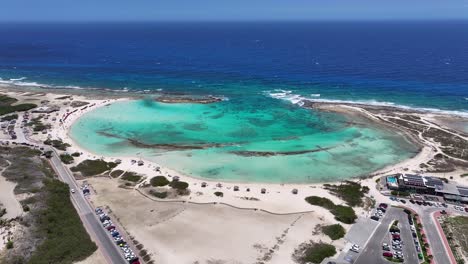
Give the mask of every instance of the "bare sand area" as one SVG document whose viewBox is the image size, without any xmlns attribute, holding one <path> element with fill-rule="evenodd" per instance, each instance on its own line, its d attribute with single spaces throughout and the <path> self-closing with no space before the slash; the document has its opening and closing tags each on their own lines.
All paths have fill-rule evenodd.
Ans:
<svg viewBox="0 0 468 264">
<path fill-rule="evenodd" d="M 16 185 L 15 183 L 8 181 L 2 176 L 0 171 L 0 207 L 6 208 L 6 214 L 2 218 L 6 219 L 10 219 L 15 218 L 19 216 L 23 213 L 22 207 L 15 195 L 14 192 Z M 5 170 L 3 168 L 2 172 Z"/>
<path fill-rule="evenodd" d="M 289 215 L 273 215 L 265 212 L 235 209 L 224 205 L 199 205 L 184 203 L 158 202 L 146 198 L 134 190 L 119 188 L 118 180 L 102 178 L 90 178 L 89 182 L 97 194 L 90 197 L 95 206 L 108 206 L 117 217 L 128 233 L 133 236 L 151 252 L 156 263 L 204 264 L 215 263 L 253 263 L 272 258 L 268 263 L 276 264 L 292 263 L 291 254 L 300 243 L 310 240 L 331 242 L 329 238 L 319 234 L 313 234 L 318 224 L 327 225 L 335 222 L 332 216 L 319 208 L 314 212 Z M 343 239 L 334 242 L 339 248 L 343 243 Z"/>
</svg>

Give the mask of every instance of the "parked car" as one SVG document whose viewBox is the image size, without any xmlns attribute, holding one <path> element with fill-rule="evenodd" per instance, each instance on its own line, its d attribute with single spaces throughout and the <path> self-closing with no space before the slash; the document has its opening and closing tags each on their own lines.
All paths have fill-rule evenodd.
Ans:
<svg viewBox="0 0 468 264">
<path fill-rule="evenodd" d="M 374 215 L 370 217 L 372 220 L 378 221 L 381 219 L 377 216 Z"/>
<path fill-rule="evenodd" d="M 380 208 L 387 209 L 388 205 L 389 204 L 384 203 L 380 203 L 379 206 Z"/>
<path fill-rule="evenodd" d="M 389 258 L 393 257 L 393 254 L 390 252 L 383 252 L 383 256 L 386 257 L 391 257 Z"/>
<path fill-rule="evenodd" d="M 413 204 L 415 204 L 415 201 L 412 199 L 410 199 L 409 202 Z"/>
</svg>

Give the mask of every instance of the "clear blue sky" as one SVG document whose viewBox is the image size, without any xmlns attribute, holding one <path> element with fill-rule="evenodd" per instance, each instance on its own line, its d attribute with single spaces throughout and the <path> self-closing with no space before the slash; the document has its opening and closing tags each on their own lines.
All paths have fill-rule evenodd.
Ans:
<svg viewBox="0 0 468 264">
<path fill-rule="evenodd" d="M 238 20 L 242 21 L 255 20 L 403 20 L 468 19 L 468 0 L 0 0 L 0 21 L 146 21 L 150 20 L 163 21 L 173 21 Z"/>
</svg>

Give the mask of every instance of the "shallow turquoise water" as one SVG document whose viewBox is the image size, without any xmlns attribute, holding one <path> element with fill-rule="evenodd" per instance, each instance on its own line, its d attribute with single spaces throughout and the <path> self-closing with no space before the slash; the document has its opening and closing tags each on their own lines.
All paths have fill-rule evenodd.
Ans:
<svg viewBox="0 0 468 264">
<path fill-rule="evenodd" d="M 164 104 L 146 100 L 119 102 L 87 113 L 71 127 L 71 136 L 79 145 L 97 154 L 114 156 L 125 155 L 141 156 L 188 175 L 205 178 L 235 181 L 270 182 L 281 183 L 298 183 L 330 181 L 363 175 L 414 155 L 416 149 L 400 136 L 387 131 L 371 127 L 361 120 L 352 125 L 341 115 L 312 111 L 278 100 L 259 96 L 246 102 L 242 98 L 210 104 Z M 175 150 L 168 147 L 185 147 Z M 267 152 L 269 156 L 258 156 Z M 137 147 L 134 140 L 139 141 Z"/>
</svg>

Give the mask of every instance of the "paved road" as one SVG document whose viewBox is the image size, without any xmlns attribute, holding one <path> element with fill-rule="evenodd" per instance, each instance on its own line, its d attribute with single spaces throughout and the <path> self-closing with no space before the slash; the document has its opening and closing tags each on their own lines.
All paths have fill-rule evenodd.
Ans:
<svg viewBox="0 0 468 264">
<path fill-rule="evenodd" d="M 386 213 L 377 229 L 368 243 L 356 260 L 355 264 L 366 264 L 370 263 L 377 264 L 382 264 L 393 263 L 386 260 L 382 257 L 382 243 L 385 239 L 389 240 L 389 230 L 390 226 L 394 220 L 398 220 L 400 224 L 401 234 L 402 240 L 404 244 L 403 247 L 404 263 L 419 263 L 409 225 L 406 213 L 404 213 L 402 209 L 393 208 L 389 208 Z"/>
<path fill-rule="evenodd" d="M 52 165 L 55 169 L 61 179 L 71 187 L 78 191 L 70 196 L 77 210 L 86 222 L 88 232 L 92 232 L 94 238 L 103 252 L 108 262 L 113 264 L 124 263 L 128 263 L 123 257 L 121 250 L 115 244 L 108 233 L 102 226 L 100 221 L 96 216 L 93 209 L 88 202 L 86 197 L 80 192 L 80 189 L 69 169 L 65 167 L 58 157 L 57 153 L 54 150 L 54 154 L 50 160 Z M 45 148 L 45 150 L 53 150 L 50 148 Z"/>
<path fill-rule="evenodd" d="M 422 224 L 424 229 L 426 233 L 426 236 L 429 242 L 430 248 L 436 264 L 447 264 L 451 263 L 449 256 L 442 239 L 437 229 L 437 227 L 431 214 L 436 211 L 440 211 L 441 209 L 430 207 L 424 207 L 419 213 Z"/>
<path fill-rule="evenodd" d="M 71 200 L 80 216 L 81 216 L 86 229 L 101 250 L 106 261 L 111 264 L 123 264 L 128 263 L 124 258 L 120 249 L 114 242 L 110 234 L 103 228 L 101 223 L 95 214 L 93 209 L 86 199 L 87 199 L 80 191 L 80 189 L 76 182 L 74 177 L 68 168 L 63 165 L 56 150 L 49 146 L 37 143 L 28 138 L 19 127 L 23 118 L 21 114 L 20 114 L 15 127 L 15 131 L 17 134 L 17 140 L 9 140 L 21 143 L 27 143 L 37 145 L 44 148 L 45 151 L 51 150 L 54 154 L 50 160 L 52 166 L 62 181 L 68 184 L 70 188 L 78 191 L 76 193 L 71 195 Z"/>
</svg>

